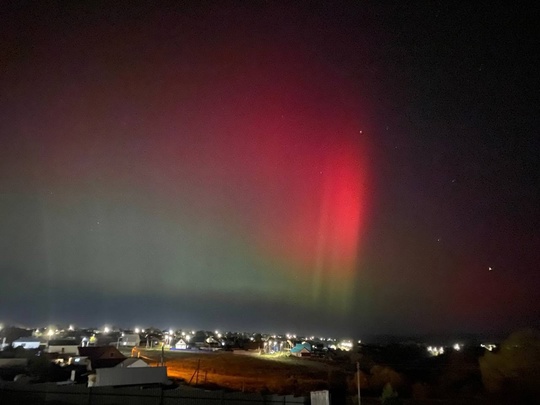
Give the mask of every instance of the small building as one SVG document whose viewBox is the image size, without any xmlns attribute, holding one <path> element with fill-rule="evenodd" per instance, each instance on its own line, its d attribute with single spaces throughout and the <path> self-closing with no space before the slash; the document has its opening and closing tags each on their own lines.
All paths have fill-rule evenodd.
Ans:
<svg viewBox="0 0 540 405">
<path fill-rule="evenodd" d="M 68 359 L 68 365 L 80 367 L 84 367 L 89 371 L 93 370 L 92 369 L 90 360 L 85 356 L 73 356 Z"/>
<path fill-rule="evenodd" d="M 88 347 L 79 347 L 78 350 L 79 357 L 86 357 L 90 365 L 91 369 L 114 367 L 126 359 L 126 357 L 117 349 L 113 346 L 97 346 L 93 347 L 92 346 Z"/>
<path fill-rule="evenodd" d="M 167 384 L 169 380 L 167 378 L 167 367 L 135 367 L 131 368 L 113 367 L 111 368 L 99 368 L 95 370 L 95 374 L 90 374 L 88 377 L 88 387 L 119 386 Z"/>
<path fill-rule="evenodd" d="M 133 368 L 138 367 L 150 367 L 148 366 L 150 365 L 140 358 L 130 357 L 131 358 L 127 358 L 116 366 L 117 367 Z"/>
<path fill-rule="evenodd" d="M 181 337 L 175 345 L 175 349 L 180 350 L 186 350 L 188 347 L 187 342 L 182 338 Z"/>
<path fill-rule="evenodd" d="M 297 344 L 292 348 L 290 352 L 292 356 L 301 357 L 307 357 L 311 356 L 311 345 L 308 343 L 301 343 Z"/>
<path fill-rule="evenodd" d="M 46 350 L 50 353 L 69 354 L 78 354 L 79 342 L 74 339 L 56 339 L 54 340 L 49 340 L 48 345 Z"/>
<path fill-rule="evenodd" d="M 28 337 L 23 337 L 19 338 L 12 342 L 12 345 L 14 348 L 21 347 L 25 349 L 39 349 L 40 347 L 44 347 L 46 346 L 46 342 L 41 340 L 40 338 L 30 336 Z"/>
<path fill-rule="evenodd" d="M 135 347 L 139 346 L 141 341 L 140 336 L 139 334 L 122 334 L 122 335 L 119 340 L 119 344 L 122 346 Z"/>
</svg>

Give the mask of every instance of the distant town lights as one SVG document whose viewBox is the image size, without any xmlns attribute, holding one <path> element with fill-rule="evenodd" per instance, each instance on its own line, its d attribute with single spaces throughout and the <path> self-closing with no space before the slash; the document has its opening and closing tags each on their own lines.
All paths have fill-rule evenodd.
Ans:
<svg viewBox="0 0 540 405">
<path fill-rule="evenodd" d="M 483 348 L 484 348 L 489 351 L 493 351 L 496 347 L 496 345 L 494 344 L 483 344 L 479 345 Z"/>
<path fill-rule="evenodd" d="M 436 356 L 444 354 L 444 348 L 442 347 L 436 348 L 438 347 L 433 346 L 429 346 L 427 349 L 427 350 L 432 356 Z"/>
<path fill-rule="evenodd" d="M 352 341 L 348 340 L 344 340 L 339 343 L 338 348 L 340 348 L 342 350 L 349 351 L 352 349 L 353 345 Z"/>
</svg>

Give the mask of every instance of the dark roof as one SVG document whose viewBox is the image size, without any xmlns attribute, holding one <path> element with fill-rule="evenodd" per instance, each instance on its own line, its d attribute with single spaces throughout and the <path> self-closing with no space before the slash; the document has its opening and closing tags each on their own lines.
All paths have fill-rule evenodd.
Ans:
<svg viewBox="0 0 540 405">
<path fill-rule="evenodd" d="M 113 367 L 120 363 L 126 358 L 119 350 L 112 346 L 98 346 L 92 347 L 80 347 L 78 348 L 80 356 L 84 356 L 89 358 L 91 365 L 93 369 L 102 368 Z"/>
<path fill-rule="evenodd" d="M 57 339 L 53 340 L 49 340 L 48 343 L 49 346 L 78 346 L 80 343 L 80 341 L 73 339 Z"/>
</svg>

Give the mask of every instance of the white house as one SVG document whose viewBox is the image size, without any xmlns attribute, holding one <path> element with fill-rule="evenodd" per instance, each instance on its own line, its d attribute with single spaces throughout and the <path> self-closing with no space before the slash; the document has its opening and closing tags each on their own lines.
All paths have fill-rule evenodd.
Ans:
<svg viewBox="0 0 540 405">
<path fill-rule="evenodd" d="M 178 350 L 186 350 L 188 347 L 186 341 L 183 339 L 181 337 L 175 345 L 175 348 Z"/>
<path fill-rule="evenodd" d="M 90 374 L 88 377 L 88 387 L 109 386 L 144 385 L 153 384 L 167 384 L 169 380 L 167 378 L 167 367 L 112 367 L 110 368 L 99 368 L 95 370 L 95 374 Z"/>
<path fill-rule="evenodd" d="M 41 345 L 42 346 L 45 346 L 46 344 L 47 343 L 38 338 L 34 337 L 22 337 L 12 342 L 12 346 L 15 348 L 17 347 L 21 347 L 25 349 L 39 349 Z"/>
<path fill-rule="evenodd" d="M 150 367 L 148 366 L 150 365 L 140 358 L 131 357 L 126 359 L 115 367 L 119 367 L 134 368 L 137 367 Z"/>
<path fill-rule="evenodd" d="M 64 339 L 62 340 L 49 340 L 47 350 L 50 353 L 73 354 L 75 355 L 79 353 L 78 352 L 79 342 L 73 339 Z"/>
</svg>

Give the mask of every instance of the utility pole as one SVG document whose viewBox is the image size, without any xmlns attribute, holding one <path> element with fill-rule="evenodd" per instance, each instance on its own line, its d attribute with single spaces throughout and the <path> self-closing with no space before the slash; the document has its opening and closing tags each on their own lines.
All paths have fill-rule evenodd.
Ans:
<svg viewBox="0 0 540 405">
<path fill-rule="evenodd" d="M 161 353 L 161 365 L 162 367 L 165 366 L 164 351 L 164 343 L 162 344 Z"/>
<path fill-rule="evenodd" d="M 357 389 L 358 401 L 358 405 L 361 405 L 361 398 L 360 381 L 360 373 L 359 360 L 356 364 L 357 368 Z"/>
</svg>

